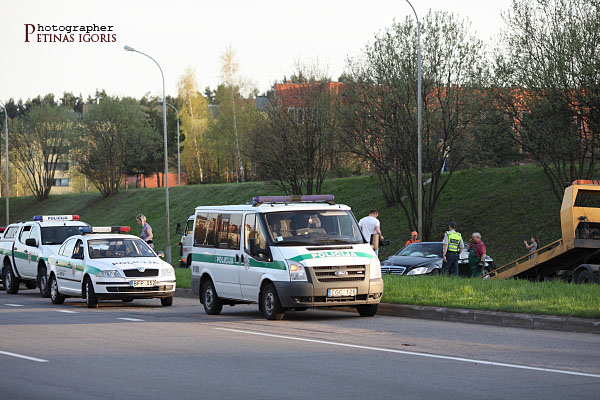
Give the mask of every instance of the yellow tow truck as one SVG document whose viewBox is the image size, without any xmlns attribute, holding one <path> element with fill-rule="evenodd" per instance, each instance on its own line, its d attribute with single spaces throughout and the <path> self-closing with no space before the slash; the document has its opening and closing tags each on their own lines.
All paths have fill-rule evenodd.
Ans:
<svg viewBox="0 0 600 400">
<path fill-rule="evenodd" d="M 579 283 L 600 282 L 600 181 L 594 180 L 577 180 L 565 189 L 560 213 L 561 221 L 562 238 L 551 243 L 528 254 L 485 274 L 482 278 L 503 279 L 514 277 L 535 280 L 544 280 L 559 278 L 566 281 Z"/>
</svg>

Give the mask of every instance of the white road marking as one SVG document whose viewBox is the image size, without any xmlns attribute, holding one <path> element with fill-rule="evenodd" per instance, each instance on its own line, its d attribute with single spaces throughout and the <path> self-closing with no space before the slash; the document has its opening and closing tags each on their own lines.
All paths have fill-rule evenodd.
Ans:
<svg viewBox="0 0 600 400">
<path fill-rule="evenodd" d="M 133 318 L 117 318 L 117 319 L 127 321 L 138 322 L 142 322 L 145 320 Z"/>
<path fill-rule="evenodd" d="M 42 363 L 44 362 L 48 362 L 48 360 L 41 359 L 13 353 L 8 352 L 0 351 L 0 355 L 1 354 L 13 357 L 20 358 L 28 360 Z"/>
<path fill-rule="evenodd" d="M 80 312 L 69 310 L 54 310 L 57 312 L 66 313 L 73 314 L 78 313 Z"/>
<path fill-rule="evenodd" d="M 383 348 L 350 344 L 342 343 L 313 339 L 303 338 L 250 331 L 226 328 L 213 328 L 218 330 L 262 336 L 299 341 L 337 346 L 376 351 L 431 358 L 449 360 L 470 363 L 497 366 L 511 368 L 555 373 L 580 376 L 589 377 L 600 378 L 600 374 L 595 374 L 548 368 L 544 368 L 524 365 L 504 363 L 458 357 L 431 354 L 414 352 Z"/>
<path fill-rule="evenodd" d="M 8 303 L 10 304 L 5 304 L 6 306 L 17 307 L 22 307 L 25 305 L 16 304 L 12 304 Z"/>
</svg>

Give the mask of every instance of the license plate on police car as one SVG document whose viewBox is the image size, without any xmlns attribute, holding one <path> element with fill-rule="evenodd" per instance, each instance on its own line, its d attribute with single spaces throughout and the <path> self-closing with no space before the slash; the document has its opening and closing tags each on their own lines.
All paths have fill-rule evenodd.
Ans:
<svg viewBox="0 0 600 400">
<path fill-rule="evenodd" d="M 141 280 L 139 281 L 132 281 L 130 282 L 130 286 L 137 287 L 150 287 L 158 285 L 156 280 Z"/>
<path fill-rule="evenodd" d="M 357 290 L 356 288 L 341 288 L 337 289 L 328 289 L 327 294 L 328 297 L 347 297 L 356 296 Z"/>
</svg>

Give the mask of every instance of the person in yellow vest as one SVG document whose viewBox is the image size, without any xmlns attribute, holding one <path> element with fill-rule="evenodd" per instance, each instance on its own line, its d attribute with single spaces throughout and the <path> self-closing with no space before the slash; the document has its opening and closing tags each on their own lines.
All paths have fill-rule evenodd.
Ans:
<svg viewBox="0 0 600 400">
<path fill-rule="evenodd" d="M 458 276 L 458 261 L 459 255 L 464 248 L 464 243 L 461 234 L 456 231 L 457 223 L 453 221 L 449 225 L 449 230 L 445 232 L 443 243 L 443 260 L 441 273 L 445 274 Z"/>
</svg>

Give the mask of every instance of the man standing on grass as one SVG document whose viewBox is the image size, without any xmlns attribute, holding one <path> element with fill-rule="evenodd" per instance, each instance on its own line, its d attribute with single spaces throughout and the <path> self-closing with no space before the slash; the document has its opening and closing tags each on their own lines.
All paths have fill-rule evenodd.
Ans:
<svg viewBox="0 0 600 400">
<path fill-rule="evenodd" d="M 453 221 L 449 225 L 449 230 L 445 233 L 443 241 L 443 260 L 441 273 L 445 274 L 458 276 L 458 258 L 460 253 L 464 248 L 464 243 L 461 234 L 456 231 L 457 223 Z"/>
<path fill-rule="evenodd" d="M 482 271 L 485 264 L 486 252 L 486 248 L 485 244 L 481 241 L 481 234 L 477 232 L 472 234 L 472 238 L 468 244 L 467 249 L 469 252 L 469 259 L 470 277 L 479 277 L 483 275 Z"/>
<path fill-rule="evenodd" d="M 378 215 L 378 210 L 370 210 L 369 215 L 363 218 L 359 222 L 359 226 L 366 240 L 370 243 L 372 234 L 378 234 L 380 241 L 384 239 L 383 235 L 381 234 L 380 225 L 380 221 L 377 219 Z M 378 256 L 378 249 L 375 251 Z"/>
</svg>

